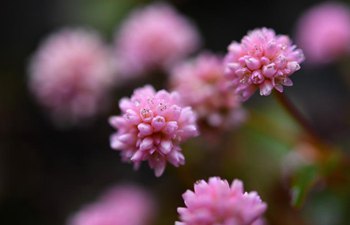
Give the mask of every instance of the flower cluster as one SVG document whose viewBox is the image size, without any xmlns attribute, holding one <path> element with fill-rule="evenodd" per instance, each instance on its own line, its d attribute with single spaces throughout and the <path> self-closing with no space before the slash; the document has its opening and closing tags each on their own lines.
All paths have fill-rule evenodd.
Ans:
<svg viewBox="0 0 350 225">
<path fill-rule="evenodd" d="M 167 161 L 177 167 L 184 164 L 184 157 L 182 153 L 179 144 L 187 139 L 198 135 L 196 123 L 196 116 L 190 107 L 182 107 L 179 95 L 175 92 L 169 93 L 164 90 L 156 92 L 152 86 L 147 86 L 135 90 L 131 98 L 125 98 L 121 99 L 119 104 L 122 114 L 121 116 L 114 116 L 110 118 L 110 124 L 118 130 L 111 138 L 111 148 L 121 151 L 122 158 L 126 161 L 131 160 L 137 169 L 141 161 L 148 160 L 149 166 L 155 170 L 155 175 L 160 176 L 163 172 L 166 166 Z"/>
<path fill-rule="evenodd" d="M 234 127 L 242 121 L 244 117 L 244 111 L 242 110 L 240 101 L 234 89 L 228 87 L 224 74 L 223 62 L 222 58 L 211 53 L 203 53 L 193 60 L 188 62 L 184 62 L 177 65 L 171 70 L 171 80 L 170 80 L 172 88 L 181 95 L 185 104 L 191 106 L 198 115 L 198 119 L 202 129 L 206 127 L 213 128 L 223 128 Z"/>
<path fill-rule="evenodd" d="M 220 131 L 238 126 L 246 116 L 241 106 L 258 88 L 263 96 L 270 95 L 275 88 L 278 92 L 283 92 L 285 86 L 293 86 L 290 76 L 300 69 L 300 65 L 304 60 L 303 51 L 295 46 L 287 35 L 276 35 L 274 30 L 266 28 L 252 30 L 239 42 L 232 42 L 228 47 L 228 52 L 225 58 L 206 51 L 189 61 L 183 60 L 200 47 L 200 37 L 194 25 L 165 2 L 134 10 L 116 33 L 113 52 L 106 48 L 99 36 L 91 30 L 66 29 L 50 36 L 41 46 L 31 60 L 29 83 L 30 89 L 41 104 L 48 109 L 57 121 L 75 122 L 95 116 L 101 110 L 118 73 L 119 80 L 134 78 L 150 72 L 161 70 L 170 72 L 170 82 L 173 93 L 163 90 L 157 91 L 150 85 L 135 89 L 131 97 L 125 97 L 119 100 L 120 115 L 109 117 L 109 123 L 116 130 L 110 137 L 110 147 L 120 152 L 122 160 L 133 163 L 136 170 L 142 164 L 145 160 L 158 178 L 164 173 L 167 163 L 177 167 L 186 163 L 180 144 L 189 139 L 198 136 L 197 122 L 203 131 Z M 179 221 L 175 225 L 264 225 L 263 215 L 267 207 L 256 192 L 244 192 L 243 183 L 239 180 L 234 180 L 230 186 L 227 180 L 212 176 L 208 181 L 201 180 L 194 184 L 194 191 L 188 190 L 183 194 L 185 207 L 178 207 Z M 350 11 L 336 4 L 325 4 L 302 18 L 299 33 L 299 40 L 312 60 L 325 62 L 337 57 L 350 48 Z M 148 195 L 138 188 L 130 186 L 114 187 L 94 203 L 85 207 L 68 221 L 68 225 L 148 225 L 154 214 L 154 204 Z M 286 159 L 286 172 L 292 171 L 304 162 L 308 163 L 308 158 L 299 153 Z M 302 154 L 308 153 L 311 148 L 302 146 Z"/>
<path fill-rule="evenodd" d="M 134 77 L 159 69 L 164 69 L 197 49 L 200 44 L 200 37 L 194 25 L 184 17 L 176 12 L 172 7 L 164 3 L 158 3 L 133 11 L 122 25 L 116 36 L 116 45 L 115 49 L 119 73 L 127 78 Z"/>
<path fill-rule="evenodd" d="M 113 73 L 109 51 L 106 48 L 100 38 L 95 32 L 79 29 L 65 29 L 50 36 L 40 47 L 38 51 L 31 60 L 30 69 L 29 85 L 31 90 L 40 103 L 50 111 L 54 119 L 59 122 L 65 121 L 74 122 L 94 116 L 102 109 L 101 104 L 105 98 L 112 83 L 113 79 Z"/>
<path fill-rule="evenodd" d="M 212 225 L 216 224 L 225 225 L 245 225 L 262 224 L 262 216 L 267 207 L 266 205 L 260 198 L 256 192 L 244 192 L 243 183 L 239 180 L 234 180 L 230 187 L 228 182 L 218 177 L 211 177 L 208 182 L 201 180 L 194 185 L 194 191 L 187 190 L 183 195 L 184 202 L 187 208 L 179 207 L 178 212 L 180 215 L 181 222 L 176 222 L 176 225 Z"/>
<path fill-rule="evenodd" d="M 154 218 L 155 210 L 155 203 L 149 194 L 143 190 L 135 186 L 125 185 L 127 186 L 118 186 L 114 187 L 106 193 L 96 202 L 86 206 L 70 218 L 67 224 L 70 225 L 126 225 L 124 224 L 133 225 L 149 225 Z"/>
<path fill-rule="evenodd" d="M 242 39 L 241 43 L 234 42 L 229 45 L 228 49 L 228 53 L 225 60 L 226 68 L 226 77 L 231 81 L 237 92 L 241 96 L 243 101 L 248 99 L 255 91 L 258 87 L 260 90 L 260 94 L 266 96 L 270 94 L 273 89 L 275 89 L 280 92 L 283 92 L 283 86 L 290 86 L 293 84 L 289 76 L 301 68 L 299 64 L 304 60 L 304 57 L 302 51 L 292 44 L 288 36 L 282 35 L 276 35 L 272 29 L 263 28 L 251 31 Z"/>
<path fill-rule="evenodd" d="M 344 54 L 350 52 L 350 9 L 344 4 L 334 2 L 330 3 L 331 2 L 318 5 L 312 8 L 303 15 L 298 22 L 297 31 L 297 40 L 298 44 L 304 51 L 309 62 L 314 63 L 328 63 L 333 61 Z"/>
</svg>

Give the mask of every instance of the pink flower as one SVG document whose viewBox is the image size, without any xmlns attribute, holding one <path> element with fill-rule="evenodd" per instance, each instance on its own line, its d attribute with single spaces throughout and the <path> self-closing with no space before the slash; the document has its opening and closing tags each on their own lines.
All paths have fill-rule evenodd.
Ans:
<svg viewBox="0 0 350 225">
<path fill-rule="evenodd" d="M 158 3 L 134 11 L 126 20 L 122 25 L 116 37 L 116 49 L 118 68 L 121 74 L 127 77 L 135 77 L 159 69 L 163 69 L 186 56 L 198 48 L 200 43 L 200 37 L 194 25 L 184 17 L 180 15 L 170 6 L 164 3 Z"/>
<path fill-rule="evenodd" d="M 69 220 L 67 224 L 70 225 L 140 225 L 150 225 L 153 219 L 155 212 L 155 203 L 149 194 L 140 188 L 133 186 L 118 186 L 113 188 L 106 193 L 96 202 L 86 206 L 73 216 Z"/>
<path fill-rule="evenodd" d="M 266 223 L 264 219 L 262 218 L 260 219 L 258 219 L 251 224 L 252 225 L 266 225 Z"/>
<path fill-rule="evenodd" d="M 226 62 L 226 77 L 232 81 L 232 85 L 235 86 L 237 93 L 241 96 L 243 101 L 247 100 L 255 91 L 258 87 L 260 90 L 260 95 L 266 96 L 270 94 L 273 89 L 275 89 L 280 92 L 283 92 L 283 86 L 292 86 L 293 83 L 289 77 L 291 75 L 296 71 L 300 69 L 300 64 L 304 59 L 302 51 L 292 44 L 288 36 L 282 35 L 276 35 L 272 29 L 262 28 L 248 32 L 247 36 L 243 37 L 241 43 L 234 42 L 228 46 L 228 53 L 225 60 Z"/>
<path fill-rule="evenodd" d="M 171 84 L 174 90 L 180 94 L 185 104 L 191 106 L 197 114 L 202 127 L 221 128 L 226 128 L 238 125 L 243 119 L 245 115 L 238 97 L 235 92 L 235 90 L 227 86 L 227 82 L 224 76 L 224 68 L 222 58 L 210 53 L 205 53 L 200 55 L 195 59 L 191 61 L 181 63 L 174 67 L 171 72 Z"/>
<path fill-rule="evenodd" d="M 184 203 L 185 201 L 186 208 L 179 207 L 178 210 L 182 222 L 176 222 L 175 225 L 247 225 L 262 224 L 262 214 L 266 211 L 267 206 L 260 198 L 256 192 L 243 192 L 243 183 L 239 180 L 234 180 L 230 187 L 228 180 L 223 180 L 218 177 L 210 177 L 208 183 L 203 180 L 198 181 L 194 186 L 194 191 L 187 190 L 183 195 Z"/>
<path fill-rule="evenodd" d="M 103 101 L 110 87 L 113 80 L 113 73 L 110 61 L 110 55 L 100 38 L 95 32 L 81 29 L 64 29 L 48 37 L 42 44 L 37 52 L 31 60 L 29 71 L 30 72 L 29 85 L 32 92 L 41 104 L 49 110 L 56 122 L 76 122 L 82 119 L 90 118 L 98 113 L 103 107 Z"/>
<path fill-rule="evenodd" d="M 179 144 L 188 139 L 198 135 L 196 124 L 196 117 L 190 107 L 182 107 L 179 96 L 176 92 L 169 93 L 164 90 L 156 92 L 153 87 L 147 86 L 135 90 L 131 98 L 125 98 L 121 99 L 119 104 L 122 116 L 114 116 L 110 118 L 110 124 L 119 131 L 111 136 L 111 148 L 121 151 L 123 161 L 132 161 L 137 169 L 141 161 L 148 161 L 150 167 L 155 170 L 155 174 L 158 178 L 162 174 L 166 166 L 167 161 L 177 167 L 184 164 L 185 160 L 180 148 Z"/>
<path fill-rule="evenodd" d="M 304 167 L 307 166 L 311 166 L 315 164 L 316 164 L 319 159 L 318 149 L 312 144 L 308 142 L 302 141 L 300 141 L 290 151 L 286 154 L 281 162 L 281 171 L 284 178 L 288 179 L 295 174 L 299 169 Z"/>
<path fill-rule="evenodd" d="M 333 61 L 341 56 L 345 53 L 348 53 L 350 49 L 350 10 L 346 5 L 339 3 L 334 2 L 330 3 L 324 3 L 316 6 L 307 11 L 300 19 L 297 26 L 297 41 L 299 46 L 302 47 L 308 60 L 313 63 L 328 63 Z"/>
</svg>

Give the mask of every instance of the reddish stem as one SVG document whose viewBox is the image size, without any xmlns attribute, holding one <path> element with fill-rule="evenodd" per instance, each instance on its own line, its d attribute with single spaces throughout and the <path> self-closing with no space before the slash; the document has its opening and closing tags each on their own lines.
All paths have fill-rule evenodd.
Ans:
<svg viewBox="0 0 350 225">
<path fill-rule="evenodd" d="M 285 94 L 276 91 L 275 90 L 274 95 L 278 101 L 285 109 L 294 119 L 304 130 L 307 134 L 313 143 L 320 147 L 320 150 L 325 150 L 323 141 L 320 137 L 317 131 L 316 131 L 299 111 L 287 97 Z"/>
</svg>

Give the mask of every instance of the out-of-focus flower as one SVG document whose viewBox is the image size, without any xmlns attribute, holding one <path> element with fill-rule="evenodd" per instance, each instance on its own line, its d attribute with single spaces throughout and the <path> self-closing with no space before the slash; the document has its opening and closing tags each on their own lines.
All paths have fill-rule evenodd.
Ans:
<svg viewBox="0 0 350 225">
<path fill-rule="evenodd" d="M 243 187 L 243 183 L 239 180 L 234 180 L 230 187 L 227 181 L 217 177 L 210 177 L 208 183 L 202 179 L 194 185 L 194 191 L 187 190 L 183 195 L 184 203 L 185 201 L 186 208 L 179 207 L 178 210 L 181 222 L 176 222 L 175 225 L 212 225 L 216 224 L 225 225 L 251 225 L 263 223 L 262 216 L 265 211 L 267 206 L 260 198 L 256 192 L 244 192 Z"/>
<path fill-rule="evenodd" d="M 350 48 L 350 9 L 344 4 L 333 2 L 325 3 L 316 6 L 307 11 L 299 20 L 297 27 L 297 43 L 303 50 L 309 62 L 314 63 L 328 63 L 333 61 L 344 54 L 349 52 Z"/>
<path fill-rule="evenodd" d="M 301 50 L 296 47 L 286 35 L 276 35 L 273 29 L 261 28 L 248 32 L 247 36 L 243 37 L 241 43 L 234 42 L 229 45 L 228 49 L 228 53 L 225 60 L 226 77 L 231 81 L 237 92 L 241 96 L 243 101 L 247 100 L 255 91 L 258 87 L 260 90 L 260 95 L 266 96 L 270 94 L 273 89 L 275 89 L 280 92 L 283 92 L 283 86 L 292 86 L 292 80 L 288 77 L 300 68 L 300 63 L 304 60 L 304 56 Z"/>
<path fill-rule="evenodd" d="M 157 3 L 147 7 L 135 10 L 126 20 L 122 25 L 116 37 L 116 49 L 115 47 L 117 65 L 119 72 L 127 78 L 139 76 L 157 69 L 164 69 L 179 60 L 196 50 L 200 44 L 200 37 L 194 25 L 184 17 L 176 12 L 172 7 L 164 3 Z"/>
<path fill-rule="evenodd" d="M 318 151 L 316 147 L 309 143 L 304 141 L 299 143 L 284 157 L 284 158 L 281 162 L 281 168 L 282 174 L 284 178 L 288 178 L 293 174 L 299 169 L 305 166 L 312 165 L 318 160 Z"/>
<path fill-rule="evenodd" d="M 119 104 L 122 116 L 112 116 L 110 119 L 110 124 L 117 129 L 116 133 L 112 135 L 110 143 L 112 148 L 121 151 L 123 161 L 132 161 L 137 169 L 141 161 L 148 161 L 150 167 L 155 170 L 155 175 L 160 176 L 163 172 L 166 166 L 167 161 L 177 167 L 184 164 L 185 160 L 180 148 L 179 144 L 187 139 L 198 135 L 196 123 L 196 116 L 190 107 L 182 107 L 179 95 L 175 92 L 169 93 L 164 90 L 156 92 L 152 86 L 147 86 L 135 90 L 131 98 L 125 98 L 121 99 Z"/>
<path fill-rule="evenodd" d="M 207 128 L 218 128 L 225 129 L 236 126 L 241 123 L 245 116 L 245 113 L 237 96 L 234 89 L 228 87 L 227 82 L 224 76 L 224 68 L 222 58 L 210 53 L 203 53 L 193 60 L 188 62 L 184 62 L 177 65 L 171 70 L 171 85 L 182 97 L 185 104 L 191 106 L 197 114 L 199 123 L 202 129 Z"/>
<path fill-rule="evenodd" d="M 261 218 L 259 219 L 258 219 L 251 224 L 252 225 L 266 225 L 267 223 L 266 224 L 265 219 Z"/>
<path fill-rule="evenodd" d="M 74 29 L 64 29 L 46 38 L 32 59 L 29 68 L 29 85 L 32 92 L 41 104 L 51 112 L 53 119 L 57 122 L 65 122 L 74 123 L 80 120 L 91 118 L 103 109 L 104 100 L 113 82 L 113 68 L 110 53 L 104 45 L 98 34 L 90 30 Z"/>
<path fill-rule="evenodd" d="M 67 224 L 70 225 L 138 225 L 149 225 L 153 221 L 155 213 L 155 202 L 148 193 L 138 187 L 128 185 L 130 186 L 117 186 L 113 188 L 106 193 L 96 202 L 86 206 L 73 216 L 69 220 Z"/>
</svg>

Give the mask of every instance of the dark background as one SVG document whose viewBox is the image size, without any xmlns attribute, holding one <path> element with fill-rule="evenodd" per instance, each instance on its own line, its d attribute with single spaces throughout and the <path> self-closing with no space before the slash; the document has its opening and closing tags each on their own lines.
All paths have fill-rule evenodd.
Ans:
<svg viewBox="0 0 350 225">
<path fill-rule="evenodd" d="M 51 32 L 65 26 L 92 26 L 103 34 L 107 41 L 111 41 L 115 27 L 132 7 L 147 1 L 77 0 L 50 1 L 48 0 L 5 1 L 0 4 L 1 29 L 0 42 L 0 198 L 0 225 L 55 225 L 64 224 L 68 216 L 83 204 L 92 200 L 107 187 L 113 184 L 123 182 L 134 182 L 144 186 L 156 194 L 164 192 L 166 188 L 176 186 L 178 182 L 169 175 L 173 170 L 168 171 L 160 178 L 155 178 L 151 170 L 144 166 L 139 172 L 133 172 L 131 165 L 120 163 L 119 154 L 109 148 L 109 136 L 113 131 L 107 123 L 108 116 L 117 113 L 118 98 L 124 94 L 130 94 L 132 90 L 127 89 L 115 92 L 116 97 L 110 110 L 91 123 L 63 130 L 57 129 L 28 92 L 26 67 L 29 57 L 36 49 L 40 41 Z M 277 32 L 293 36 L 297 19 L 306 9 L 320 1 L 300 0 L 230 1 L 218 0 L 214 1 L 192 0 L 174 0 L 170 2 L 181 12 L 191 18 L 197 25 L 205 41 L 205 48 L 216 52 L 225 53 L 227 45 L 233 40 L 239 40 L 248 30 L 264 26 L 274 28 Z M 327 66 L 313 67 L 306 65 L 293 78 L 295 86 L 286 90 L 288 94 L 308 117 L 324 138 L 330 141 L 339 141 L 346 150 L 349 146 L 349 131 L 350 117 L 348 85 L 340 73 L 341 69 L 336 63 Z M 247 107 L 252 107 L 262 100 L 256 95 Z M 174 191 L 178 196 L 177 205 L 181 204 L 180 194 L 185 190 Z M 175 206 L 169 206 L 169 211 L 173 210 L 175 215 Z"/>
</svg>

